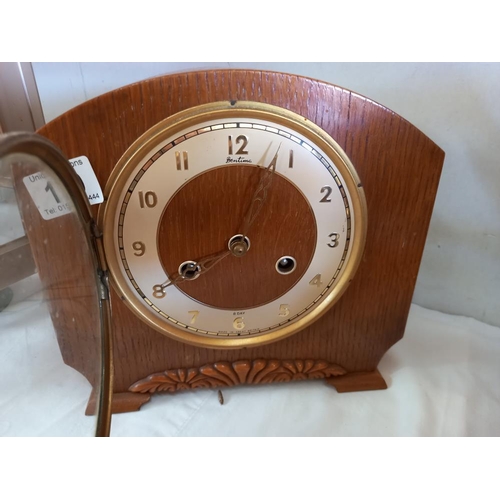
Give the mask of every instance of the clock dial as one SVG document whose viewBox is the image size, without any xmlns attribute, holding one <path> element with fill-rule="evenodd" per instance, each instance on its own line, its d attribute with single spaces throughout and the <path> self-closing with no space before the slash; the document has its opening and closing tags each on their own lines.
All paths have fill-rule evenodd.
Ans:
<svg viewBox="0 0 500 500">
<path fill-rule="evenodd" d="M 364 196 L 354 169 L 338 145 L 320 129 L 300 116 L 273 106 L 255 103 L 237 102 L 205 105 L 182 112 L 156 125 L 133 145 L 116 166 L 107 187 L 108 199 L 100 215 L 107 258 L 114 284 L 129 307 L 153 328 L 167 335 L 191 343 L 219 348 L 261 344 L 292 334 L 314 321 L 336 301 L 352 279 L 363 249 L 366 227 L 366 210 Z"/>
<path fill-rule="evenodd" d="M 317 239 L 316 223 L 313 211 L 303 193 L 278 172 L 273 179 L 262 207 L 246 234 L 250 246 L 243 256 L 239 257 L 229 254 L 209 271 L 193 280 L 185 280 L 177 285 L 182 291 L 199 302 L 218 308 L 238 310 L 252 308 L 270 302 L 283 295 L 297 283 L 307 270 L 313 256 Z M 244 232 L 243 224 L 245 213 L 252 201 L 252 192 L 263 176 L 263 169 L 253 165 L 236 165 L 211 169 L 194 178 L 175 194 L 163 213 L 158 234 L 159 257 L 168 276 L 178 271 L 179 264 L 189 259 L 198 262 L 203 255 L 211 255 L 225 249 L 229 252 L 227 244 L 230 238 Z M 281 257 L 294 256 L 296 263 L 295 269 L 287 274 L 277 272 L 275 264 Z"/>
</svg>

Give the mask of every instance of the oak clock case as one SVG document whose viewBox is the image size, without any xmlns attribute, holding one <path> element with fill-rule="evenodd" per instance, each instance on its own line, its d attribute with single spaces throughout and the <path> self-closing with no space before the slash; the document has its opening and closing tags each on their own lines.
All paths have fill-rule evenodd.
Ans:
<svg viewBox="0 0 500 500">
<path fill-rule="evenodd" d="M 354 168 L 341 148 L 321 129 L 298 115 L 278 107 L 254 102 L 220 102 L 191 108 L 159 123 L 134 143 L 120 160 L 111 175 L 105 191 L 107 200 L 101 207 L 99 220 L 103 233 L 104 248 L 112 280 L 124 302 L 143 321 L 156 330 L 175 339 L 203 347 L 226 348 L 250 347 L 275 341 L 299 331 L 314 321 L 338 300 L 353 277 L 362 254 L 366 227 L 366 207 L 363 190 Z"/>
<path fill-rule="evenodd" d="M 72 109 L 38 131 L 53 142 L 70 158 L 87 155 L 107 198 L 105 204 L 91 209 L 97 223 L 96 244 L 104 256 L 113 282 L 110 292 L 114 363 L 113 412 L 137 410 L 156 393 L 183 390 L 323 378 L 340 392 L 387 388 L 376 366 L 384 354 L 403 336 L 444 157 L 443 152 L 417 128 L 387 108 L 349 90 L 302 76 L 260 71 L 218 70 L 166 75 L 118 89 Z M 68 363 L 83 350 L 82 339 L 75 335 L 60 347 Z M 67 335 L 72 326 L 62 315 L 51 318 L 60 335 Z"/>
</svg>

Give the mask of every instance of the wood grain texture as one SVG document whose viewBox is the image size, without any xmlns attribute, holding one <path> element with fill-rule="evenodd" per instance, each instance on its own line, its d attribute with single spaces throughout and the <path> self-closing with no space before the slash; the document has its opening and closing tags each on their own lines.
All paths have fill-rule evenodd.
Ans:
<svg viewBox="0 0 500 500">
<path fill-rule="evenodd" d="M 85 154 L 90 160 L 103 187 L 115 163 L 134 140 L 159 121 L 177 112 L 199 104 L 223 100 L 251 100 L 269 103 L 289 109 L 313 121 L 333 137 L 351 159 L 362 181 L 368 205 L 368 230 L 364 255 L 358 271 L 347 291 L 331 310 L 310 327 L 284 340 L 252 349 L 218 350 L 200 348 L 174 341 L 148 328 L 135 317 L 113 291 L 112 295 L 115 347 L 115 392 L 126 392 L 131 385 L 153 373 L 214 364 L 223 360 L 230 363 L 243 359 L 285 360 L 322 359 L 341 366 L 348 372 L 373 372 L 385 352 L 403 336 L 435 197 L 444 156 L 443 151 L 411 124 L 388 109 L 348 90 L 308 78 L 272 72 L 229 70 L 216 70 L 162 76 L 122 88 L 89 101 L 57 118 L 38 131 L 59 146 L 68 158 Z M 66 350 L 80 351 L 79 341 L 64 346 Z"/>
</svg>

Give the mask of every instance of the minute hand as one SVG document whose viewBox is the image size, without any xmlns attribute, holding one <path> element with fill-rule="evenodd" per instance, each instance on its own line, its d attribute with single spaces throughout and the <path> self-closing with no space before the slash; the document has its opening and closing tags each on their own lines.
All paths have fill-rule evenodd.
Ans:
<svg viewBox="0 0 500 500">
<path fill-rule="evenodd" d="M 282 144 L 280 144 L 273 158 L 262 176 L 253 196 L 252 200 L 246 213 L 243 222 L 240 232 L 243 238 L 244 238 L 260 211 L 267 197 L 268 190 L 272 182 L 275 171 L 279 150 Z"/>
</svg>

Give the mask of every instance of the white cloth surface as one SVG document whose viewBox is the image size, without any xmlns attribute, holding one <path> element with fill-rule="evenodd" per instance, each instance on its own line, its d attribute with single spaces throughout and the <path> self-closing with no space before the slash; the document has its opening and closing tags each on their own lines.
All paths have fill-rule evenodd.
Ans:
<svg viewBox="0 0 500 500">
<path fill-rule="evenodd" d="M 95 434 L 96 419 L 84 415 L 90 392 L 90 384 L 80 373 L 64 364 L 61 356 L 48 310 L 47 305 L 43 300 L 43 292 L 39 291 L 20 302 L 12 303 L 0 313 L 0 436 L 90 436 Z M 24 296 L 22 289 L 18 295 Z"/>
<path fill-rule="evenodd" d="M 448 315 L 412 305 L 404 338 L 387 352 L 378 367 L 389 386 L 387 390 L 339 394 L 322 380 L 260 386 L 241 386 L 222 389 L 224 404 L 220 405 L 217 389 L 153 395 L 152 399 L 137 412 L 112 415 L 111 436 L 500 436 L 500 329 L 468 318 Z M 83 416 L 91 386 L 82 376 L 63 364 L 44 302 L 31 301 L 28 307 L 13 306 L 0 313 L 0 436 L 32 436 L 91 435 L 94 428 L 94 418 Z"/>
</svg>

